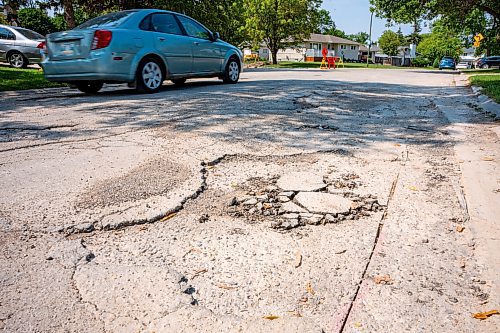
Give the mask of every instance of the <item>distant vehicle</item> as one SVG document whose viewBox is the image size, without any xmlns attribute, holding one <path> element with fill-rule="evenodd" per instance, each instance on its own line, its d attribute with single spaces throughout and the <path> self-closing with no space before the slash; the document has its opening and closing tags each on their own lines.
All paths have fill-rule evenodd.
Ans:
<svg viewBox="0 0 500 333">
<path fill-rule="evenodd" d="M 473 66 L 470 63 L 466 62 L 460 62 L 456 65 L 456 69 L 469 69 Z"/>
<path fill-rule="evenodd" d="M 44 41 L 45 37 L 38 33 L 31 30 L 12 26 L 0 25 L 0 61 L 5 61 L 15 68 L 24 68 L 30 64 L 41 63 L 42 57 L 40 51 L 45 45 Z"/>
<path fill-rule="evenodd" d="M 439 68 L 440 70 L 445 69 L 450 69 L 455 70 L 456 68 L 456 64 L 454 58 L 450 57 L 443 57 L 439 64 Z"/>
<path fill-rule="evenodd" d="M 489 69 L 487 68 L 496 67 L 500 67 L 500 56 L 489 56 L 491 57 L 480 58 L 476 63 L 476 68 Z"/>
<path fill-rule="evenodd" d="M 221 40 L 218 33 L 214 33 L 195 20 L 182 14 L 162 10 L 144 9 L 115 12 L 92 19 L 70 31 L 48 34 L 47 39 L 47 52 L 41 64 L 45 76 L 49 81 L 66 82 L 74 85 L 81 91 L 87 93 L 96 93 L 102 88 L 104 83 L 127 83 L 141 92 L 152 93 L 159 91 L 164 80 L 170 80 L 176 85 L 184 84 L 188 78 L 218 77 L 226 83 L 237 83 L 242 69 L 243 54 L 239 49 Z"/>
</svg>

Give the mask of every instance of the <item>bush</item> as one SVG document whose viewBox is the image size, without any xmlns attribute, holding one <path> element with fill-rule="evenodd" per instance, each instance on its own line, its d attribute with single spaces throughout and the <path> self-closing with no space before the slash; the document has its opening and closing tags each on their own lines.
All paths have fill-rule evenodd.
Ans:
<svg viewBox="0 0 500 333">
<path fill-rule="evenodd" d="M 412 60 L 412 64 L 417 67 L 425 67 L 430 65 L 431 63 L 431 62 L 428 58 L 420 56 L 419 56 Z"/>
<path fill-rule="evenodd" d="M 436 58 L 433 63 L 433 67 L 436 68 L 440 67 L 439 66 L 440 61 L 439 58 Z"/>
<path fill-rule="evenodd" d="M 50 33 L 55 31 L 55 29 L 51 19 L 44 10 L 33 8 L 26 8 L 19 10 L 18 15 L 21 27 L 23 27 L 37 32 L 43 35 L 46 35 Z"/>
<path fill-rule="evenodd" d="M 7 20 L 3 13 L 0 13 L 0 24 L 1 24 L 7 25 L 7 23 L 8 25 Z"/>
</svg>

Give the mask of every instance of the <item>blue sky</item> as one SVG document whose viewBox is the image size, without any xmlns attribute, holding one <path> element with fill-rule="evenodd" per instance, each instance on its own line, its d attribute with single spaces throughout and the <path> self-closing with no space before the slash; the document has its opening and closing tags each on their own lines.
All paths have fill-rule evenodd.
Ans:
<svg viewBox="0 0 500 333">
<path fill-rule="evenodd" d="M 331 16 L 336 24 L 337 28 L 342 30 L 349 34 L 354 34 L 363 31 L 368 33 L 370 22 L 369 0 L 323 0 L 322 8 L 330 11 Z M 408 25 L 396 25 L 389 28 L 385 26 L 387 20 L 378 18 L 374 14 L 372 29 L 372 37 L 373 41 L 378 40 L 383 31 L 389 29 L 397 31 L 400 26 L 405 35 L 412 32 L 412 28 Z M 426 30 L 424 27 L 424 33 Z"/>
</svg>

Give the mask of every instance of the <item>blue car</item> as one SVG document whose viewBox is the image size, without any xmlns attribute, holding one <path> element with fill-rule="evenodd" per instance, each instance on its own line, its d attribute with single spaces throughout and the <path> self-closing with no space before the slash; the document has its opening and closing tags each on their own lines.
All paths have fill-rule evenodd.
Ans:
<svg viewBox="0 0 500 333">
<path fill-rule="evenodd" d="M 439 64 L 439 68 L 440 70 L 445 69 L 450 69 L 455 70 L 456 68 L 456 63 L 453 57 L 443 57 Z"/>
<path fill-rule="evenodd" d="M 152 9 L 143 9 L 110 13 L 93 19 L 69 31 L 54 33 L 47 36 L 47 48 L 41 65 L 47 80 L 57 82 L 66 82 L 72 84 L 84 93 L 97 93 L 105 83 L 127 83 L 141 92 L 152 93 L 159 91 L 164 80 L 171 80 L 174 84 L 181 85 L 188 79 L 195 78 L 218 77 L 226 83 L 237 84 L 242 68 L 243 54 L 238 48 L 223 41 L 217 32 L 213 32 L 191 18 L 179 13 Z"/>
</svg>

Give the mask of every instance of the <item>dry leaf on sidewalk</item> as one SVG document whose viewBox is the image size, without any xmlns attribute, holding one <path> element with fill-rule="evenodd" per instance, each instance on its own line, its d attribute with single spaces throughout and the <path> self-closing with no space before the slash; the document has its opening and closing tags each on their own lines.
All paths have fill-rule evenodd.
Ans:
<svg viewBox="0 0 500 333">
<path fill-rule="evenodd" d="M 477 319 L 484 320 L 491 316 L 495 314 L 500 314 L 500 312 L 497 310 L 493 310 L 486 312 L 482 312 L 473 314 L 473 318 Z"/>
<path fill-rule="evenodd" d="M 456 228 L 457 232 L 461 233 L 462 232 L 465 230 L 465 227 L 464 227 L 460 225 L 459 224 Z"/>
<path fill-rule="evenodd" d="M 266 316 L 262 318 L 269 320 L 274 320 L 279 318 L 279 316 L 269 315 L 271 316 Z"/>
<path fill-rule="evenodd" d="M 417 187 L 415 186 L 409 186 L 409 189 L 413 191 L 419 191 Z"/>
<path fill-rule="evenodd" d="M 381 284 L 388 285 L 393 283 L 393 281 L 390 276 L 391 275 L 382 275 L 374 277 L 374 282 L 377 284 Z"/>
<path fill-rule="evenodd" d="M 312 295 L 316 294 L 315 293 L 312 287 L 311 282 L 308 282 L 307 286 L 306 287 L 307 292 L 311 294 Z"/>
<path fill-rule="evenodd" d="M 485 156 L 481 159 L 484 161 L 494 161 L 494 158 L 490 156 Z"/>
</svg>

